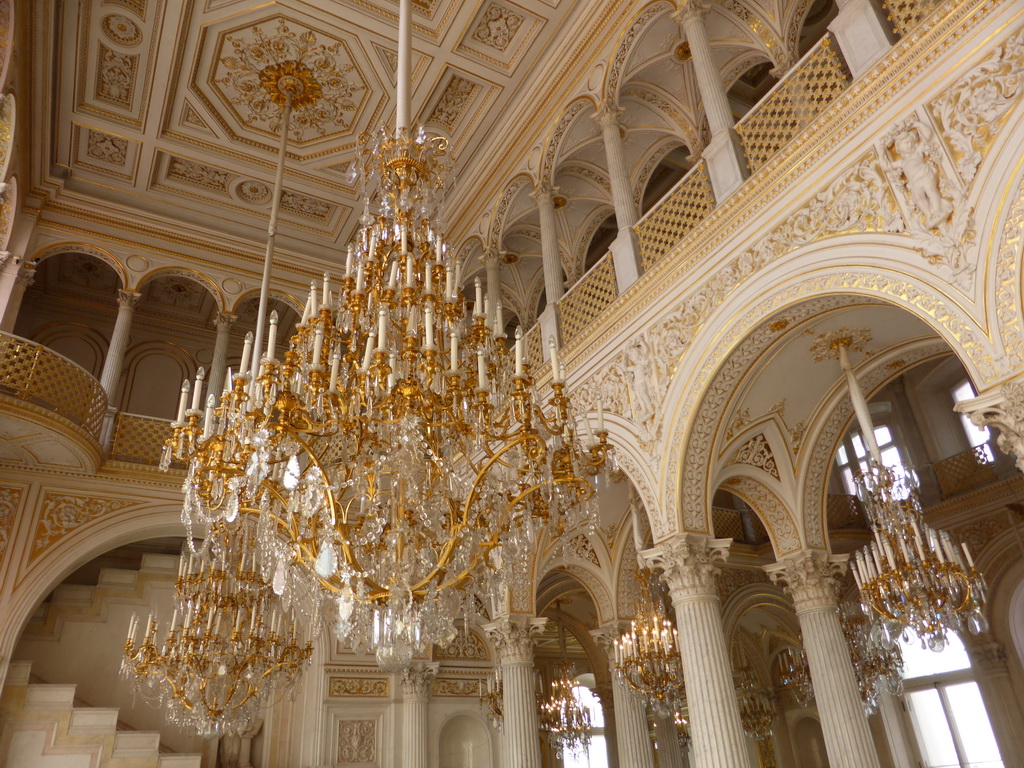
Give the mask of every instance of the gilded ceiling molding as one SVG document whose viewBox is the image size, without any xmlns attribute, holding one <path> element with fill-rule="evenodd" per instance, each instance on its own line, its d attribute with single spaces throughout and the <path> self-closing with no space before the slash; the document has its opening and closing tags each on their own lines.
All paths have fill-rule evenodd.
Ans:
<svg viewBox="0 0 1024 768">
<path fill-rule="evenodd" d="M 565 136 L 570 130 L 573 125 L 581 116 L 597 111 L 598 106 L 591 96 L 580 96 L 568 105 L 552 129 L 545 144 L 545 148 L 539 176 L 540 183 L 554 183 L 555 173 L 558 163 L 558 158 Z"/>
<path fill-rule="evenodd" d="M 519 174 L 510 181 L 495 206 L 489 230 L 487 244 L 494 251 L 502 250 L 508 216 L 512 206 L 518 198 L 521 192 L 528 187 L 532 190 L 535 181 L 527 174 Z"/>
<path fill-rule="evenodd" d="M 98 259 L 112 268 L 120 281 L 120 288 L 131 289 L 127 270 L 120 260 L 109 251 L 89 244 L 69 241 L 45 246 L 28 258 L 26 262 L 37 266 L 49 258 L 69 254 L 83 254 Z"/>
<path fill-rule="evenodd" d="M 184 267 L 159 267 L 143 275 L 138 281 L 134 289 L 139 292 L 149 283 L 154 280 L 166 277 L 178 277 L 189 281 L 198 285 L 209 293 L 213 298 L 219 311 L 226 311 L 227 307 L 225 297 L 219 286 L 208 276 L 196 270 Z"/>
<path fill-rule="evenodd" d="M 271 299 L 275 299 L 285 304 L 301 316 L 306 302 L 301 302 L 293 295 L 271 288 L 269 295 Z M 231 308 L 226 308 L 222 311 L 228 311 L 237 315 L 241 306 L 248 300 L 258 296 L 259 292 L 259 288 L 254 288 L 239 294 Z"/>
</svg>

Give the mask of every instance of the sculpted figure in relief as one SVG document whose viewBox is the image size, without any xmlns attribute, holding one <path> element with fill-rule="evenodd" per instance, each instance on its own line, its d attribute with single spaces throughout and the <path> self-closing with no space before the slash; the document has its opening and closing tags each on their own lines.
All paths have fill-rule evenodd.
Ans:
<svg viewBox="0 0 1024 768">
<path fill-rule="evenodd" d="M 626 367 L 629 377 L 632 400 L 632 412 L 633 420 L 639 425 L 646 427 L 653 421 L 657 408 L 658 399 L 651 380 L 651 368 L 652 352 L 645 336 L 641 335 L 629 348 L 626 355 Z"/>
<path fill-rule="evenodd" d="M 939 168 L 926 143 L 930 133 L 921 121 L 912 119 L 897 126 L 890 135 L 889 149 L 895 156 L 889 153 L 885 155 L 889 168 L 903 176 L 906 188 L 917 207 L 924 215 L 924 223 L 927 228 L 934 229 L 947 219 L 952 211 L 952 202 L 942 194 L 939 184 Z"/>
</svg>

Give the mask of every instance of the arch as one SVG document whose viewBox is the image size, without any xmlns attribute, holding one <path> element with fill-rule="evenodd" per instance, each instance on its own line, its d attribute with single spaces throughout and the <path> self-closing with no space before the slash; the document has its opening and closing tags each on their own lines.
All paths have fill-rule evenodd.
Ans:
<svg viewBox="0 0 1024 768">
<path fill-rule="evenodd" d="M 15 218 L 19 202 L 17 177 L 13 175 L 6 184 L 0 197 L 0 251 L 7 251 L 13 231 Z"/>
<path fill-rule="evenodd" d="M 267 293 L 271 299 L 275 299 L 285 304 L 300 316 L 304 310 L 305 302 L 299 302 L 293 295 L 279 290 L 272 289 Z M 241 294 L 236 298 L 235 302 L 230 311 L 237 315 L 241 306 L 254 297 L 258 298 L 260 292 L 258 288 L 254 288 Z"/>
<path fill-rule="evenodd" d="M 726 471 L 719 485 L 744 501 L 758 517 L 767 531 L 777 559 L 802 549 L 800 530 L 793 513 L 776 492 L 771 490 L 771 478 L 758 479 L 751 476 L 749 467 L 732 467 Z"/>
<path fill-rule="evenodd" d="M 140 291 L 149 283 L 164 277 L 180 277 L 195 283 L 206 289 L 214 299 L 218 310 L 222 311 L 226 309 L 225 298 L 219 286 L 211 279 L 205 275 L 193 269 L 185 267 L 159 267 L 143 275 L 139 280 L 135 290 Z"/>
<path fill-rule="evenodd" d="M 9 92 L 0 96 L 0 181 L 5 180 L 10 169 L 16 128 L 16 103 L 14 94 Z M 0 79 L 5 77 L 11 53 L 10 44 L 9 36 L 2 52 L 3 60 Z M 2 8 L 6 7 L 12 12 L 10 0 L 0 0 L 0 26 L 3 22 Z M 0 27 L 0 36 L 4 35 L 5 31 Z M 6 35 L 10 35 L 10 30 L 6 30 Z"/>
<path fill-rule="evenodd" d="M 437 768 L 491 768 L 493 757 L 493 747 L 491 739 L 490 728 L 479 711 L 467 709 L 450 713 L 440 724 L 437 733 Z"/>
<path fill-rule="evenodd" d="M 592 111 L 596 111 L 598 106 L 594 99 L 588 95 L 578 97 L 568 105 L 554 125 L 546 141 L 539 177 L 539 183 L 553 183 L 557 163 L 556 158 L 561 147 L 562 142 L 565 136 L 584 110 L 589 107 Z"/>
<path fill-rule="evenodd" d="M 496 251 L 501 251 L 507 218 L 513 204 L 527 185 L 533 186 L 533 179 L 528 173 L 520 173 L 509 182 L 495 206 L 489 231 L 487 243 L 490 248 Z"/>
<path fill-rule="evenodd" d="M 147 416 L 170 419 L 174 418 L 178 394 L 183 380 L 192 379 L 195 372 L 195 365 L 190 353 L 179 345 L 165 340 L 150 340 L 128 347 L 123 367 L 124 388 L 120 394 L 121 409 L 127 412 Z"/>
<path fill-rule="evenodd" d="M 676 376 L 669 385 L 659 431 L 665 426 L 663 442 L 668 448 L 661 497 L 665 507 L 681 503 L 681 520 L 672 521 L 694 532 L 709 533 L 707 471 L 710 460 L 710 444 L 717 434 L 717 401 L 729 397 L 732 385 L 724 385 L 725 380 L 739 381 L 749 362 L 769 347 L 784 329 L 826 309 L 854 302 L 886 304 L 907 310 L 959 352 L 967 370 L 974 380 L 987 380 L 996 371 L 988 337 L 969 314 L 944 292 L 949 286 L 921 267 L 919 255 L 905 246 L 903 237 L 836 236 L 827 245 L 813 244 L 791 251 L 783 264 L 768 264 L 755 280 L 746 280 L 756 273 L 758 257 L 749 252 L 737 257 L 727 269 L 690 296 L 674 316 L 684 351 L 677 362 L 679 369 L 695 371 L 688 379 Z M 701 359 L 687 363 L 688 350 L 712 350 Z M 699 414 L 691 423 L 689 414 Z"/>
<path fill-rule="evenodd" d="M 98 380 L 100 376 L 108 347 L 108 339 L 99 332 L 94 324 L 64 322 L 66 323 L 52 323 L 38 329 L 33 330 L 30 339 L 63 356 L 80 366 Z M 74 341 L 70 348 L 66 341 Z"/>
<path fill-rule="evenodd" d="M 47 246 L 36 252 L 27 262 L 37 266 L 49 258 L 66 254 L 81 254 L 90 256 L 104 262 L 114 270 L 120 282 L 121 288 L 125 289 L 129 287 L 128 273 L 121 261 L 110 252 L 102 248 L 83 243 L 68 242 Z"/>
<path fill-rule="evenodd" d="M 765 576 L 765 580 L 743 586 L 736 590 L 724 603 L 722 609 L 723 633 L 729 645 L 738 631 L 742 620 L 748 612 L 761 608 L 770 610 L 775 618 L 779 619 L 792 632 L 786 639 L 795 643 L 800 634 L 799 624 L 795 614 L 792 602 L 776 584 L 772 583 Z M 781 650 L 781 644 L 774 652 Z"/>
<path fill-rule="evenodd" d="M 652 24 L 662 15 L 676 10 L 676 4 L 667 0 L 654 0 L 639 11 L 630 25 L 621 34 L 608 68 L 602 91 L 602 100 L 617 103 L 626 66 L 632 53 L 648 28 Z"/>
</svg>

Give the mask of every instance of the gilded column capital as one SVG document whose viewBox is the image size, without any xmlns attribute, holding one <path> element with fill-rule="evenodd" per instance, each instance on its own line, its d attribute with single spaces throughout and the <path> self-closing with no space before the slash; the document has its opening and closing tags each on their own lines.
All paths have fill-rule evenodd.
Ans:
<svg viewBox="0 0 1024 768">
<path fill-rule="evenodd" d="M 430 663 L 421 662 L 413 664 L 402 672 L 400 681 L 403 697 L 425 699 L 429 695 L 432 684 L 440 665 L 436 662 Z"/>
<path fill-rule="evenodd" d="M 123 289 L 118 289 L 118 302 L 119 308 L 128 309 L 134 309 L 141 297 L 141 293 L 134 291 Z"/>
<path fill-rule="evenodd" d="M 501 616 L 493 622 L 483 626 L 485 633 L 495 646 L 499 663 L 525 662 L 532 663 L 533 655 L 533 648 L 536 638 L 547 624 L 547 619 L 542 617 L 529 617 Z"/>
<path fill-rule="evenodd" d="M 692 534 L 681 534 L 641 553 L 641 557 L 648 566 L 662 570 L 661 578 L 669 588 L 673 604 L 695 597 L 718 597 L 716 577 L 720 563 L 726 560 L 732 539 L 718 539 Z"/>
<path fill-rule="evenodd" d="M 998 428 L 997 445 L 1004 453 L 1016 456 L 1016 467 L 1024 473 L 1024 378 L 1007 382 L 993 390 L 977 397 L 959 402 L 955 406 L 955 410 L 968 416 L 973 424 L 982 428 Z"/>
<path fill-rule="evenodd" d="M 0 269 L 2 269 L 12 262 L 16 267 L 19 263 L 19 260 L 15 257 L 11 251 L 0 251 Z"/>
<path fill-rule="evenodd" d="M 773 583 L 780 585 L 793 600 L 798 614 L 802 612 L 831 608 L 838 606 L 838 582 L 844 570 L 847 559 L 847 555 L 830 555 L 826 552 L 806 550 L 784 558 L 776 563 L 762 567 Z"/>
</svg>

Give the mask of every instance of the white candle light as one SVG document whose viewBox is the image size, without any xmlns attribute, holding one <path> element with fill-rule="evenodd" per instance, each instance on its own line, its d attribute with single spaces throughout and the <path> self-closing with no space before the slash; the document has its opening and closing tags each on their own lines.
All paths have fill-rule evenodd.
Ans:
<svg viewBox="0 0 1024 768">
<path fill-rule="evenodd" d="M 324 338 L 324 331 L 323 327 L 318 327 L 315 333 L 312 360 L 314 370 L 322 370 L 321 360 Z"/>
<path fill-rule="evenodd" d="M 553 335 L 549 339 L 549 348 L 552 366 L 553 382 L 556 383 L 561 383 L 561 368 L 558 356 L 558 350 Z"/>
<path fill-rule="evenodd" d="M 239 371 L 244 375 L 249 369 L 249 365 L 251 357 L 253 342 L 253 334 L 250 330 L 246 335 L 243 347 L 242 357 Z"/>
<path fill-rule="evenodd" d="M 434 348 L 434 342 L 433 307 L 427 304 L 424 311 L 425 337 L 425 346 L 428 348 Z"/>
<path fill-rule="evenodd" d="M 278 324 L 278 312 L 275 310 L 270 313 L 267 347 L 266 354 L 266 359 L 273 362 L 275 359 L 274 355 L 276 343 Z"/>
<path fill-rule="evenodd" d="M 205 376 L 205 369 L 201 366 L 197 372 L 193 392 L 191 407 L 192 411 L 199 411 L 202 404 L 202 386 Z"/>
<path fill-rule="evenodd" d="M 378 348 L 380 350 L 384 350 L 386 343 L 386 310 L 382 308 L 378 313 L 378 328 L 377 332 Z"/>
<path fill-rule="evenodd" d="M 178 410 L 176 419 L 176 423 L 183 424 L 185 417 L 185 413 L 188 403 L 188 397 L 191 387 L 190 383 L 186 378 L 181 387 L 181 392 L 178 406 Z"/>
<path fill-rule="evenodd" d="M 478 382 L 478 388 L 482 390 L 487 389 L 487 378 L 484 357 L 484 353 L 482 350 L 478 350 L 477 354 Z"/>
<path fill-rule="evenodd" d="M 346 266 L 345 277 L 347 278 L 351 277 L 352 271 L 354 252 L 354 247 L 350 244 L 347 249 Z"/>
<path fill-rule="evenodd" d="M 521 326 L 516 329 L 515 339 L 515 377 L 523 377 L 523 335 Z"/>
<path fill-rule="evenodd" d="M 368 335 L 363 361 L 362 370 L 369 370 L 372 352 L 375 346 L 376 338 L 376 334 L 372 332 Z"/>
</svg>

